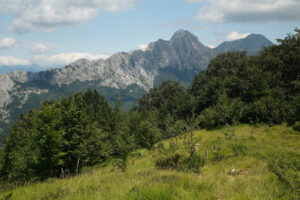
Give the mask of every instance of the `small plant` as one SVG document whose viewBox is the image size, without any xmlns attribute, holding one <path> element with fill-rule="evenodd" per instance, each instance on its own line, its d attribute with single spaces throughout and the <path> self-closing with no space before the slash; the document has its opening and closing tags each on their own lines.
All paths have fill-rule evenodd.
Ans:
<svg viewBox="0 0 300 200">
<path fill-rule="evenodd" d="M 199 151 L 198 150 L 199 143 L 201 139 L 199 138 L 194 138 L 193 132 L 189 132 L 191 133 L 187 133 L 184 139 L 183 144 L 184 144 L 186 149 L 189 153 L 191 156 L 195 151 Z"/>
<path fill-rule="evenodd" d="M 300 133 L 300 121 L 299 121 L 295 122 L 295 124 L 293 125 L 293 129 L 296 131 L 299 131 Z"/>
<path fill-rule="evenodd" d="M 172 153 L 176 152 L 176 151 L 178 148 L 178 144 L 176 143 L 177 142 L 172 139 L 170 142 L 169 146 L 168 151 Z"/>
<path fill-rule="evenodd" d="M 182 169 L 194 172 L 195 173 L 199 173 L 199 171 L 200 167 L 204 165 L 204 160 L 201 156 L 200 153 L 195 152 L 193 153 L 189 156 L 189 157 L 184 160 L 182 166 L 181 164 Z"/>
<path fill-rule="evenodd" d="M 160 153 L 165 152 L 166 148 L 165 150 L 165 147 L 163 143 L 158 143 L 156 148 L 157 148 Z"/>
<path fill-rule="evenodd" d="M 233 140 L 231 139 L 235 138 L 235 131 L 233 127 L 229 125 L 227 125 L 225 131 L 223 133 L 225 137 L 226 140 Z"/>
<path fill-rule="evenodd" d="M 182 161 L 182 157 L 181 155 L 176 153 L 177 154 L 172 154 L 168 156 L 164 156 L 157 159 L 155 163 L 156 168 L 160 169 L 169 170 L 179 169 Z"/>
<path fill-rule="evenodd" d="M 239 156 L 242 151 L 244 147 L 238 143 L 237 137 L 236 137 L 235 133 L 234 128 L 228 125 L 223 133 L 224 133 L 225 139 L 229 141 L 230 141 L 231 145 L 231 148 L 233 152 L 234 156 Z M 251 129 L 251 133 L 252 135 L 252 131 Z"/>
<path fill-rule="evenodd" d="M 212 160 L 218 162 L 222 161 L 225 157 L 225 155 L 222 147 L 221 144 L 218 144 L 213 146 L 212 156 L 213 156 Z"/>
<path fill-rule="evenodd" d="M 127 167 L 127 159 L 125 159 L 119 158 L 115 160 L 113 164 L 116 168 L 124 172 L 126 171 Z"/>
</svg>

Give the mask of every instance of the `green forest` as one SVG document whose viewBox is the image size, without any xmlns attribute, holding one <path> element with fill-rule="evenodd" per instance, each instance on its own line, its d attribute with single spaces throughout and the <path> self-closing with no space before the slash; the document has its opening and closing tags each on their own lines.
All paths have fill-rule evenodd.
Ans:
<svg viewBox="0 0 300 200">
<path fill-rule="evenodd" d="M 90 167 L 102 165 L 114 159 L 114 165 L 122 172 L 127 171 L 130 155 L 140 149 L 154 150 L 159 142 L 182 135 L 198 129 L 215 130 L 226 126 L 225 136 L 232 144 L 233 154 L 237 156 L 243 151 L 242 145 L 235 143 L 235 135 L 230 128 L 242 124 L 248 124 L 252 126 L 263 124 L 270 127 L 285 123 L 299 134 L 300 128 L 300 30 L 296 29 L 294 34 L 289 34 L 286 38 L 278 40 L 278 45 L 265 48 L 257 55 L 250 56 L 243 52 L 230 52 L 219 55 L 210 62 L 207 70 L 202 71 L 195 76 L 190 87 L 185 87 L 176 81 L 166 81 L 152 89 L 139 100 L 138 104 L 128 111 L 123 110 L 121 95 L 117 99 L 115 105 L 111 106 L 105 98 L 95 90 L 88 89 L 84 92 L 73 95 L 57 100 L 44 102 L 41 107 L 22 115 L 19 121 L 12 126 L 10 132 L 4 143 L 4 147 L 0 151 L 0 182 L 10 188 L 14 185 L 44 181 L 50 178 L 58 178 L 74 176 L 79 174 Z M 155 162 L 156 169 L 187 171 L 194 173 L 199 173 L 199 169 L 205 165 L 205 157 L 194 153 L 196 142 L 192 139 L 186 138 L 186 145 L 189 150 L 185 157 L 176 153 L 158 158 Z M 272 171 L 291 189 L 292 199 L 300 198 L 300 165 L 295 156 L 287 162 L 278 164 Z M 215 146 L 215 161 L 222 160 L 224 156 L 218 146 Z M 288 174 L 288 179 L 279 172 L 287 167 L 293 169 L 292 175 Z M 0 190 L 6 190 L 4 185 Z M 176 146 L 176 141 L 171 144 Z"/>
</svg>

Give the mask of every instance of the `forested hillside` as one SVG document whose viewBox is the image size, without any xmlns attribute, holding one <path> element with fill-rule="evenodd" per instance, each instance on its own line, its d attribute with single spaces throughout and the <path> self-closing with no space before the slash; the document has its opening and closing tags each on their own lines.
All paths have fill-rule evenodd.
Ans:
<svg viewBox="0 0 300 200">
<path fill-rule="evenodd" d="M 19 122 L 14 124 L 8 137 L 5 141 L 5 146 L 0 153 L 0 175 L 3 182 L 7 183 L 41 181 L 51 177 L 60 177 L 76 175 L 87 167 L 106 163 L 113 159 L 117 167 L 122 171 L 126 171 L 128 164 L 128 155 L 135 150 L 143 148 L 151 150 L 155 143 L 169 138 L 173 138 L 195 129 L 211 129 L 245 123 L 253 125 L 262 124 L 272 125 L 286 123 L 294 128 L 293 134 L 299 133 L 300 125 L 300 30 L 296 30 L 294 34 L 289 35 L 275 46 L 265 48 L 259 55 L 249 56 L 242 52 L 230 52 L 219 55 L 210 62 L 208 69 L 196 75 L 190 88 L 185 88 L 175 81 L 167 81 L 152 89 L 140 99 L 138 105 L 126 113 L 122 108 L 121 97 L 119 97 L 114 108 L 110 106 L 103 96 L 96 91 L 88 89 L 84 92 L 55 101 L 45 101 L 41 108 L 37 108 L 22 116 Z M 299 167 L 297 151 L 293 149 L 288 162 L 276 164 L 270 171 L 278 176 L 279 181 L 286 181 L 287 187 L 293 187 L 291 199 L 299 197 Z M 196 142 L 192 138 L 189 142 L 190 150 L 188 156 L 183 158 L 179 168 L 177 164 L 181 158 L 176 154 L 170 157 L 158 159 L 155 166 L 159 169 L 187 169 L 197 174 L 203 163 L 202 157 L 194 153 Z M 225 137 L 232 143 L 233 156 L 237 156 L 244 151 L 242 141 L 235 143 L 234 133 L 230 130 L 225 133 Z M 224 159 L 220 146 L 215 145 L 215 162 Z M 290 166 L 294 169 L 292 173 L 282 176 L 281 172 Z M 269 156 L 273 158 L 273 154 L 264 154 L 265 158 Z"/>
</svg>

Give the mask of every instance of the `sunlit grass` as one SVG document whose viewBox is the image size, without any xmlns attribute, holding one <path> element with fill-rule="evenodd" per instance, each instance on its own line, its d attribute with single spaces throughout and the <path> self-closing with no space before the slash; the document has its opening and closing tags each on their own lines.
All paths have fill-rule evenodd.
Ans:
<svg viewBox="0 0 300 200">
<path fill-rule="evenodd" d="M 163 153 L 156 143 L 154 150 L 151 151 L 143 149 L 132 153 L 128 160 L 128 167 L 126 171 L 122 172 L 109 163 L 106 167 L 98 166 L 88 170 L 77 176 L 64 179 L 50 179 L 42 183 L 35 183 L 28 186 L 18 187 L 11 191 L 6 191 L 0 195 L 0 199 L 83 199 L 166 199 L 182 199 L 186 200 L 193 199 L 238 199 L 242 200 L 253 199 L 295 199 L 298 195 L 288 188 L 282 182 L 274 173 L 269 170 L 268 164 L 269 160 L 274 159 L 279 156 L 286 156 L 295 161 L 300 163 L 300 134 L 283 125 L 270 127 L 266 126 L 253 127 L 245 125 L 240 125 L 233 128 L 237 141 L 242 147 L 238 156 L 234 155 L 231 145 L 233 141 L 225 138 L 224 134 L 227 130 L 226 126 L 222 129 L 209 131 L 203 130 L 193 132 L 193 139 L 199 141 L 199 151 L 206 161 L 205 166 L 200 169 L 200 173 L 196 173 L 171 170 L 157 170 L 155 167 L 155 160 Z M 187 150 L 184 144 L 187 136 L 182 135 L 162 142 L 166 153 L 171 143 L 177 145 L 176 152 L 183 154 L 187 154 Z M 226 157 L 219 162 L 213 161 L 212 157 L 213 151 L 212 147 L 217 144 L 220 145 Z M 233 168 L 236 172 L 232 173 Z"/>
</svg>

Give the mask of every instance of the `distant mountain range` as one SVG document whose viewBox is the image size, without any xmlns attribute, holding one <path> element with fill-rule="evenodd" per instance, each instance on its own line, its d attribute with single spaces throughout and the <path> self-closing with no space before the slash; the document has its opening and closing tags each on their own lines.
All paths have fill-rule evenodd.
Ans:
<svg viewBox="0 0 300 200">
<path fill-rule="evenodd" d="M 202 70 L 206 69 L 211 59 L 215 57 L 217 54 L 229 51 L 245 51 L 251 54 L 257 54 L 263 47 L 272 45 L 274 44 L 262 35 L 252 34 L 243 39 L 229 42 L 225 42 L 213 49 L 206 46 L 201 43 L 196 36 L 185 30 L 178 30 L 169 41 L 160 39 L 149 44 L 146 50 L 137 50 L 129 53 L 123 52 L 115 54 L 105 60 L 100 59 L 93 61 L 82 59 L 75 62 L 62 68 L 54 69 L 38 72 L 29 72 L 15 71 L 8 74 L 0 74 L 0 142 L 6 137 L 10 125 L 18 119 L 21 113 L 25 113 L 38 106 L 44 101 L 58 98 L 84 90 L 88 87 L 97 90 L 105 96 L 111 103 L 115 101 L 117 95 L 121 95 L 123 99 L 124 105 L 128 108 L 136 103 L 138 99 L 147 91 L 154 86 L 158 85 L 163 81 L 171 79 L 180 81 L 183 85 L 188 86 L 193 79 L 194 75 Z"/>
</svg>

